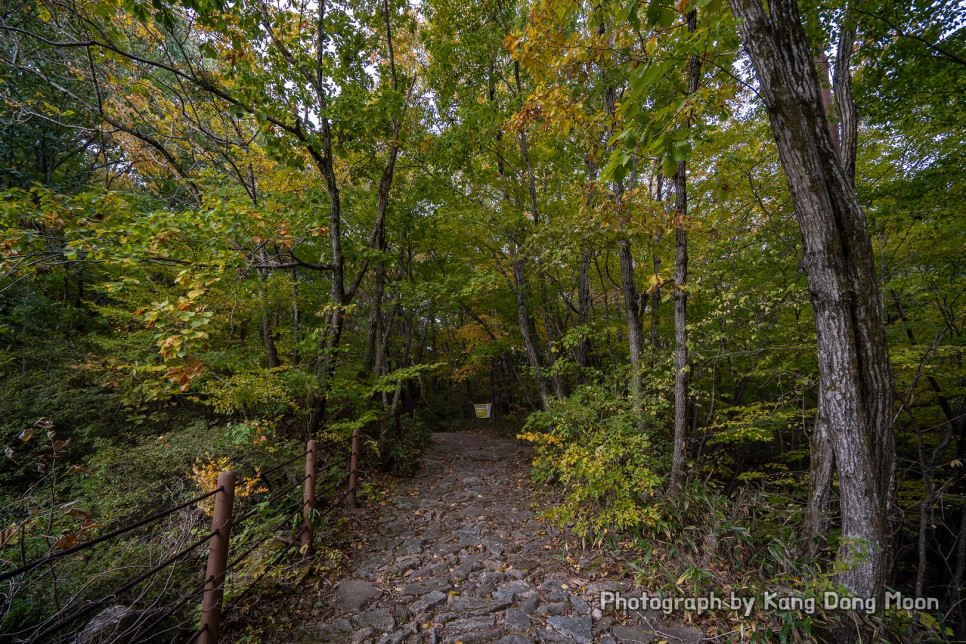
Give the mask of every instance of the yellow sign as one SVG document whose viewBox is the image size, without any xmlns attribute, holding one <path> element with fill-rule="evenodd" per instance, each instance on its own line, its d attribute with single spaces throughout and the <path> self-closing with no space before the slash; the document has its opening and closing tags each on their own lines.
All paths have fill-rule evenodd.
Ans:
<svg viewBox="0 0 966 644">
<path fill-rule="evenodd" d="M 487 403 L 485 404 L 474 404 L 475 413 L 477 418 L 490 418 L 491 410 L 491 403 Z"/>
</svg>

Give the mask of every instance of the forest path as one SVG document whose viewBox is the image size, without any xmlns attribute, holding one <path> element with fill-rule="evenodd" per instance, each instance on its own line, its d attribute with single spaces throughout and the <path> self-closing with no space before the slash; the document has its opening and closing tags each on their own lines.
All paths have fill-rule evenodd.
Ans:
<svg viewBox="0 0 966 644">
<path fill-rule="evenodd" d="M 525 644 L 529 642 L 698 642 L 702 634 L 695 628 L 661 622 L 657 615 L 638 614 L 626 625 L 596 608 L 601 590 L 636 590 L 625 580 L 610 580 L 588 572 L 578 573 L 570 563 L 582 555 L 563 546 L 567 537 L 535 515 L 537 500 L 529 475 L 530 450 L 514 441 L 479 432 L 436 433 L 418 475 L 401 483 L 352 569 L 326 600 L 324 622 L 304 623 L 275 641 L 295 642 L 452 643 L 497 642 L 501 644 Z M 593 554 L 584 553 L 585 564 Z"/>
</svg>

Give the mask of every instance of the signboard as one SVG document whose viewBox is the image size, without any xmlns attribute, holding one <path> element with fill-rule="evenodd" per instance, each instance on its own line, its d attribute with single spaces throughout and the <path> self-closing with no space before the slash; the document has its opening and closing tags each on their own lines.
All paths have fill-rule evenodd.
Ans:
<svg viewBox="0 0 966 644">
<path fill-rule="evenodd" d="M 477 418 L 490 418 L 491 412 L 491 403 L 487 403 L 485 404 L 474 404 L 475 413 Z"/>
</svg>

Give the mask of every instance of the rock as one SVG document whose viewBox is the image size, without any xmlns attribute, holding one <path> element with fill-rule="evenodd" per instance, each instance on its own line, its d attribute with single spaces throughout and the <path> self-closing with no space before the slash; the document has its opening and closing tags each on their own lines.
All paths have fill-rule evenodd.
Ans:
<svg viewBox="0 0 966 644">
<path fill-rule="evenodd" d="M 488 571 L 483 573 L 480 577 L 480 583 L 485 584 L 494 584 L 494 585 L 502 583 L 505 579 L 504 573 L 496 571 Z"/>
<path fill-rule="evenodd" d="M 653 634 L 644 630 L 622 626 L 616 626 L 611 631 L 613 635 L 619 639 L 622 644 L 650 644 L 654 639 Z"/>
<path fill-rule="evenodd" d="M 473 572 L 480 569 L 482 565 L 479 557 L 462 557 L 462 563 L 451 572 L 451 578 L 459 580 L 465 579 Z"/>
<path fill-rule="evenodd" d="M 570 602 L 573 607 L 574 611 L 577 615 L 585 615 L 591 613 L 591 608 L 589 603 L 582 599 L 571 595 L 570 598 Z"/>
<path fill-rule="evenodd" d="M 531 627 L 531 621 L 528 615 L 519 609 L 507 608 L 505 615 L 505 625 L 507 629 L 525 630 Z"/>
<path fill-rule="evenodd" d="M 584 644 L 592 642 L 592 621 L 589 615 L 584 617 L 551 616 L 547 621 L 550 626 L 579 643 Z"/>
<path fill-rule="evenodd" d="M 111 605 L 98 613 L 77 636 L 74 641 L 78 644 L 105 644 L 120 641 L 154 642 L 167 641 L 162 635 L 151 635 L 165 632 L 170 629 L 170 624 L 164 620 L 158 623 L 154 623 L 158 616 L 158 611 L 147 611 L 134 609 L 121 605 Z"/>
<path fill-rule="evenodd" d="M 367 626 L 385 632 L 392 631 L 395 626 L 395 621 L 387 609 L 376 609 L 358 615 L 354 620 L 358 625 Z"/>
<path fill-rule="evenodd" d="M 495 617 L 490 614 L 485 616 L 476 616 L 462 619 L 458 619 L 450 622 L 446 625 L 447 632 L 453 632 L 457 633 L 466 632 L 471 632 L 486 629 L 495 625 Z"/>
<path fill-rule="evenodd" d="M 417 555 L 421 553 L 426 543 L 426 539 L 420 538 L 415 539 L 411 539 L 405 542 L 399 549 L 399 553 L 403 555 Z"/>
<path fill-rule="evenodd" d="M 308 641 L 323 644 L 342 644 L 352 637 L 353 627 L 347 619 L 340 618 L 326 624 L 305 625 L 300 631 L 307 638 L 299 641 Z"/>
<path fill-rule="evenodd" d="M 448 572 L 448 566 L 443 562 L 430 564 L 412 573 L 409 578 L 417 582 L 421 578 L 425 578 L 432 577 L 442 572 Z"/>
<path fill-rule="evenodd" d="M 532 640 L 524 636 L 515 634 L 511 634 L 496 641 L 494 644 L 533 644 Z"/>
<path fill-rule="evenodd" d="M 414 603 L 410 605 L 410 611 L 414 614 L 420 614 L 438 607 L 446 603 L 448 596 L 442 592 L 438 591 L 432 591 L 422 597 Z"/>
<path fill-rule="evenodd" d="M 565 602 L 551 602 L 540 605 L 540 613 L 550 616 L 555 616 L 562 615 L 567 612 L 569 605 Z"/>
<path fill-rule="evenodd" d="M 452 589 L 452 585 L 447 578 L 439 577 L 434 577 L 410 583 L 403 586 L 401 593 L 403 595 L 423 595 L 435 591 L 447 592 Z"/>
<path fill-rule="evenodd" d="M 466 613 L 480 614 L 485 613 L 494 613 L 502 610 L 510 606 L 511 602 L 496 600 L 475 599 L 470 597 L 454 597 L 449 608 Z"/>
<path fill-rule="evenodd" d="M 519 606 L 520 611 L 527 615 L 533 615 L 535 612 L 541 600 L 539 595 L 533 594 L 521 602 Z"/>
<path fill-rule="evenodd" d="M 362 644 L 369 641 L 375 637 L 375 630 L 367 627 L 352 633 L 350 641 L 351 644 Z"/>
<path fill-rule="evenodd" d="M 375 585 L 367 581 L 352 579 L 340 582 L 337 593 L 337 603 L 340 609 L 344 612 L 353 612 L 361 610 L 366 604 L 375 599 L 381 597 L 382 593 Z"/>
<path fill-rule="evenodd" d="M 699 629 L 682 624 L 675 624 L 663 623 L 653 631 L 657 639 L 666 641 L 670 644 L 699 644 L 703 639 L 703 633 Z"/>
</svg>

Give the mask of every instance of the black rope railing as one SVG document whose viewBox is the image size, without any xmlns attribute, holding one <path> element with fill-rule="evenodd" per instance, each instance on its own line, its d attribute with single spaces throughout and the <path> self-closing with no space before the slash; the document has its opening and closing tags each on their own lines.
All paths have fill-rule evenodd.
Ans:
<svg viewBox="0 0 966 644">
<path fill-rule="evenodd" d="M 292 493 L 296 488 L 304 483 L 308 476 L 303 476 L 303 477 L 283 490 L 277 493 L 272 497 L 263 502 L 271 504 L 279 500 Z M 257 508 L 252 508 L 232 523 L 233 527 L 239 525 L 253 516 L 257 513 Z"/>
<path fill-rule="evenodd" d="M 303 458 L 307 455 L 309 450 L 307 449 L 300 454 L 282 463 L 276 465 L 259 473 L 259 475 L 263 477 L 266 475 L 271 474 L 282 469 L 283 468 Z"/>
<path fill-rule="evenodd" d="M 100 607 L 120 599 L 135 587 L 188 557 L 193 552 L 221 534 L 217 528 L 106 594 L 94 600 L 72 599 L 54 615 L 28 629 L 7 635 L 27 637 L 21 641 L 33 642 L 42 640 L 58 633 Z M 267 533 L 246 546 L 245 550 L 223 565 L 222 572 L 209 568 L 204 584 L 185 594 L 159 614 L 152 607 L 124 632 L 150 633 L 193 598 L 204 595 L 210 582 L 219 575 L 234 571 L 267 541 L 277 536 L 277 532 L 287 524 L 294 522 L 307 506 L 314 506 L 345 482 L 344 476 L 338 476 L 321 490 L 311 492 L 312 496 L 304 499 L 302 503 L 266 528 Z M 14 578 L 162 519 L 178 511 L 225 491 L 226 487 L 219 482 L 219 487 L 184 502 L 154 513 L 130 524 L 119 527 L 80 544 L 55 552 L 51 552 L 35 560 L 0 574 L 0 582 Z M 229 532 L 257 515 L 266 502 L 271 507 L 291 494 L 312 477 L 308 473 L 273 493 L 230 523 Z M 316 463 L 316 473 L 347 469 L 351 453 L 343 453 L 324 463 Z M 311 447 L 301 453 L 257 474 L 268 483 L 267 475 L 278 473 L 311 453 Z M 324 509 L 311 513 L 314 519 L 325 517 L 346 501 L 355 490 L 349 489 L 337 499 L 331 499 Z M 306 518 L 294 540 L 306 540 L 305 533 L 312 533 L 311 524 Z M 194 642 L 210 627 L 204 619 L 201 627 L 193 632 L 187 642 Z M 171 589 L 162 589 L 160 596 L 152 601 L 155 606 Z M 257 583 L 251 583 L 234 601 L 247 594 Z M 0 562 L 0 565 L 12 565 L 12 562 Z M 218 626 L 211 626 L 214 634 Z M 69 635 L 58 635 L 58 640 Z M 315 455 L 320 451 L 316 444 Z"/>
<path fill-rule="evenodd" d="M 182 595 L 179 599 L 144 628 L 142 632 L 153 634 L 161 623 L 179 610 L 189 601 L 193 598 L 202 596 L 206 589 L 207 584 L 213 580 L 212 576 L 207 578 L 193 590 Z M 204 628 L 196 630 L 199 637 Z"/>
<path fill-rule="evenodd" d="M 111 592 L 94 601 L 90 602 L 67 617 L 56 621 L 46 629 L 31 637 L 32 640 L 41 639 L 58 631 L 83 616 L 87 615 L 95 609 L 117 599 L 122 595 L 140 583 L 153 576 L 170 565 L 175 563 L 206 543 L 220 532 L 215 530 L 189 546 L 170 556 L 160 563 Z"/>
<path fill-rule="evenodd" d="M 119 528 L 100 536 L 77 545 L 46 556 L 8 572 L 0 573 L 0 582 L 24 573 L 51 562 L 83 550 L 126 533 L 170 515 L 177 511 L 211 497 L 220 492 L 224 489 L 220 487 L 214 490 L 172 507 L 155 513 L 136 522 Z"/>
</svg>

